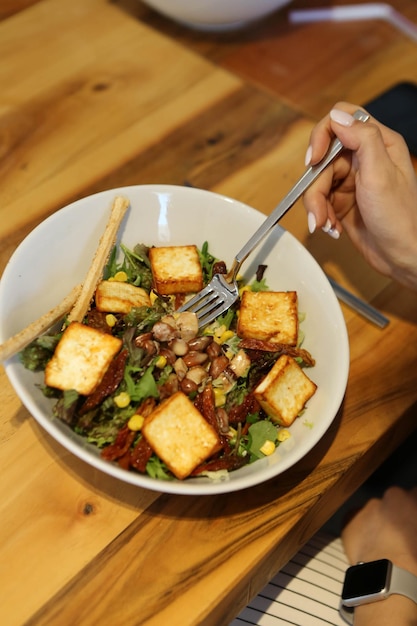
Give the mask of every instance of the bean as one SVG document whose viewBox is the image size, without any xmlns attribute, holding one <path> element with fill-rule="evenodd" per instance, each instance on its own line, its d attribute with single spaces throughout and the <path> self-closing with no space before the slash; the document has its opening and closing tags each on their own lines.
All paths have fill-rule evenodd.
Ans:
<svg viewBox="0 0 417 626">
<path fill-rule="evenodd" d="M 166 398 L 171 396 L 178 391 L 179 385 L 178 377 L 175 373 L 171 373 L 166 382 L 159 388 L 160 399 L 162 400 Z"/>
<path fill-rule="evenodd" d="M 191 367 L 187 372 L 185 377 L 193 381 L 198 385 L 208 378 L 208 373 L 204 367 L 198 366 L 194 366 L 196 367 Z"/>
<path fill-rule="evenodd" d="M 191 351 L 192 350 L 203 351 L 207 349 L 207 348 L 213 340 L 211 336 L 200 336 L 192 339 L 188 341 L 188 345 Z"/>
<path fill-rule="evenodd" d="M 221 354 L 222 350 L 220 345 L 214 341 L 212 341 L 209 345 L 206 350 L 206 352 L 211 360 L 215 358 Z"/>
<path fill-rule="evenodd" d="M 144 344 L 150 340 L 152 340 L 152 333 L 148 332 L 150 333 L 145 333 L 140 335 L 135 338 L 135 345 L 138 347 L 143 347 Z"/>
<path fill-rule="evenodd" d="M 197 316 L 193 312 L 186 311 L 179 314 L 177 320 L 176 318 L 176 323 L 179 330 L 181 338 L 187 341 L 192 339 L 197 336 L 199 328 Z"/>
<path fill-rule="evenodd" d="M 145 350 L 148 355 L 152 355 L 156 354 L 158 350 L 158 346 L 152 339 L 152 333 L 146 333 L 135 338 L 134 342 L 137 347 Z"/>
<path fill-rule="evenodd" d="M 177 376 L 180 381 L 184 378 L 187 372 L 187 367 L 184 362 L 182 358 L 177 358 L 174 364 L 174 369 Z"/>
<path fill-rule="evenodd" d="M 173 351 L 173 350 L 164 347 L 162 348 L 161 348 L 159 353 L 160 355 L 165 357 L 167 361 L 170 365 L 174 365 L 175 361 L 176 361 L 177 357 Z"/>
<path fill-rule="evenodd" d="M 216 411 L 216 416 L 219 428 L 220 433 L 225 434 L 229 433 L 229 425 L 228 416 L 226 410 L 222 408 L 218 408 Z"/>
<path fill-rule="evenodd" d="M 187 377 L 186 377 L 181 381 L 180 385 L 181 389 L 184 393 L 188 395 L 192 393 L 194 393 L 198 391 L 198 386 L 194 381 Z"/>
<path fill-rule="evenodd" d="M 178 356 L 182 356 L 181 357 L 187 354 L 189 350 L 187 343 L 182 339 L 178 338 L 174 338 L 169 344 L 169 348 Z"/>
<path fill-rule="evenodd" d="M 228 367 L 229 363 L 229 359 L 225 355 L 221 355 L 214 358 L 210 365 L 209 372 L 210 376 L 215 379 Z"/>
<path fill-rule="evenodd" d="M 249 368 L 251 364 L 250 359 L 243 349 L 240 349 L 236 355 L 233 358 L 230 364 L 230 368 L 233 372 L 237 379 L 238 378 L 245 375 Z"/>
<path fill-rule="evenodd" d="M 164 342 L 168 342 L 175 339 L 178 335 L 178 330 L 173 327 L 169 324 L 162 321 L 160 321 L 155 323 L 152 330 L 154 338 L 159 341 Z"/>
<path fill-rule="evenodd" d="M 191 350 L 183 356 L 183 360 L 186 366 L 190 368 L 195 366 L 204 364 L 208 359 L 208 355 L 205 353 Z"/>
<path fill-rule="evenodd" d="M 175 319 L 173 315 L 170 314 L 163 317 L 162 317 L 160 321 L 167 324 L 176 330 L 178 330 L 177 327 L 177 325 Z"/>
</svg>

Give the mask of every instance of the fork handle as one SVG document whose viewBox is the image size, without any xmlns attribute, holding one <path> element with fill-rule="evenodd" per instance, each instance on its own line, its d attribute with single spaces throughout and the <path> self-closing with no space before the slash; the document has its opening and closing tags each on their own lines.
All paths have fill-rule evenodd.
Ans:
<svg viewBox="0 0 417 626">
<path fill-rule="evenodd" d="M 336 138 L 333 141 L 326 156 L 318 164 L 309 167 L 298 181 L 242 248 L 235 257 L 230 270 L 226 277 L 227 281 L 231 282 L 235 280 L 242 264 L 254 249 L 266 236 L 269 232 L 302 195 L 332 161 L 337 157 L 344 147 L 340 140 Z M 366 122 L 370 116 L 365 112 L 361 110 L 357 110 L 352 117 L 362 122 Z"/>
</svg>

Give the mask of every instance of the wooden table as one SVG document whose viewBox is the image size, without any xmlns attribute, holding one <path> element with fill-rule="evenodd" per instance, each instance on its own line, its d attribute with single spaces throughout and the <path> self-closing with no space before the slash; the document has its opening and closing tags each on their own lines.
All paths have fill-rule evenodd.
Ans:
<svg viewBox="0 0 417 626">
<path fill-rule="evenodd" d="M 245 32 L 217 35 L 199 34 L 172 23 L 135 0 L 7 0 L 0 9 L 0 272 L 20 240 L 41 220 L 70 201 L 99 190 L 127 184 L 160 183 L 189 184 L 225 193 L 269 213 L 302 171 L 310 129 L 338 99 L 363 103 L 399 79 L 417 80 L 417 45 L 386 22 L 322 23 L 297 26 L 289 24 L 285 9 Z M 9 626 L 25 624 L 40 625 L 226 625 L 249 600 L 416 426 L 417 296 L 373 273 L 343 238 L 336 242 L 320 232 L 310 237 L 301 202 L 284 220 L 284 225 L 301 240 L 329 273 L 390 316 L 390 325 L 382 331 L 344 307 L 351 345 L 351 369 L 345 400 L 328 434 L 301 462 L 278 478 L 244 493 L 209 497 L 181 497 L 156 493 L 121 484 L 75 459 L 44 433 L 18 401 L 1 369 L 0 400 L 0 623 Z M 396 0 L 391 4 L 417 23 L 417 4 L 412 0 Z M 294 1 L 292 9 L 328 3 Z"/>
</svg>

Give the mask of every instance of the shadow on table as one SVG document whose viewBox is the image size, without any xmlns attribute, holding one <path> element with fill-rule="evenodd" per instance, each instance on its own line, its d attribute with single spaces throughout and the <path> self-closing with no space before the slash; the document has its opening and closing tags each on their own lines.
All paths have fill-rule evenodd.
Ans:
<svg viewBox="0 0 417 626">
<path fill-rule="evenodd" d="M 334 464 L 320 464 L 332 444 L 339 429 L 343 411 L 343 405 L 325 435 L 305 457 L 292 467 L 276 477 L 256 486 L 236 492 L 201 496 L 166 494 L 147 490 L 120 481 L 94 468 L 63 449 L 60 444 L 52 439 L 37 423 L 32 422 L 38 438 L 56 460 L 60 464 L 79 481 L 83 482 L 87 488 L 102 494 L 103 496 L 135 510 L 139 513 L 146 511 L 146 518 L 154 516 L 176 519 L 214 520 L 227 517 L 234 518 L 251 516 L 262 510 L 269 520 L 269 508 L 271 515 L 270 524 L 276 524 L 277 507 L 270 506 L 278 499 L 282 500 L 278 517 L 285 519 L 287 513 L 292 516 L 295 508 L 302 508 L 310 503 L 312 497 L 320 498 L 326 484 L 330 484 L 331 490 L 334 479 Z M 341 521 L 347 511 L 364 503 L 369 497 L 381 494 L 389 484 L 399 484 L 406 487 L 417 483 L 417 466 L 414 462 L 417 437 L 417 430 L 363 485 L 330 520 L 326 526 L 329 532 L 339 533 Z M 310 478 L 315 471 L 314 478 Z"/>
<path fill-rule="evenodd" d="M 371 498 L 377 497 L 381 497 L 386 489 L 391 486 L 398 486 L 409 489 L 417 485 L 417 465 L 416 461 L 417 441 L 417 429 L 371 476 L 347 501 L 324 526 L 325 530 L 335 535 L 340 534 L 342 528 L 347 514 L 351 511 L 361 507 Z M 416 428 L 417 426 L 417 410 L 416 412 Z"/>
</svg>

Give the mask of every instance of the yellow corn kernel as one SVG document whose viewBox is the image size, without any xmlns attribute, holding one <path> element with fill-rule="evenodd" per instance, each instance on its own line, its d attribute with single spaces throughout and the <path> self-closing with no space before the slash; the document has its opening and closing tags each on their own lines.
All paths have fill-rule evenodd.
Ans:
<svg viewBox="0 0 417 626">
<path fill-rule="evenodd" d="M 152 290 L 149 295 L 150 298 L 150 302 L 152 306 L 158 298 L 158 295 Z"/>
<path fill-rule="evenodd" d="M 116 397 L 115 395 L 114 401 L 117 407 L 120 408 L 126 408 L 130 403 L 130 395 L 126 392 L 120 392 Z"/>
<path fill-rule="evenodd" d="M 235 333 L 231 330 L 226 330 L 221 336 L 219 339 L 220 346 L 226 342 L 231 338 L 233 337 Z"/>
<path fill-rule="evenodd" d="M 106 322 L 106 324 L 110 327 L 114 327 L 117 321 L 117 319 L 115 315 L 111 314 L 107 314 L 105 318 Z"/>
<path fill-rule="evenodd" d="M 142 428 L 145 419 L 143 415 L 138 414 L 134 414 L 129 420 L 127 426 L 128 424 L 128 428 L 132 431 L 140 431 Z"/>
<path fill-rule="evenodd" d="M 127 273 L 123 271 L 119 271 L 111 278 L 115 281 L 122 282 L 127 282 L 128 278 Z"/>
<path fill-rule="evenodd" d="M 251 287 L 249 285 L 245 285 L 239 289 L 239 296 L 241 297 L 244 292 L 247 291 L 252 291 Z"/>
<path fill-rule="evenodd" d="M 215 405 L 216 407 L 220 407 L 224 405 L 226 401 L 226 396 L 222 389 L 218 388 L 214 388 L 214 393 Z"/>
<path fill-rule="evenodd" d="M 274 442 L 270 440 L 266 440 L 262 447 L 261 446 L 260 451 L 266 456 L 268 456 L 272 454 L 275 450 L 275 446 Z"/>
<path fill-rule="evenodd" d="M 214 329 L 213 334 L 213 339 L 216 343 L 220 344 L 220 340 L 222 336 L 227 330 L 226 326 L 224 324 Z"/>
<path fill-rule="evenodd" d="M 278 431 L 277 438 L 279 442 L 282 442 L 286 440 L 291 437 L 291 434 L 289 430 L 285 429 L 282 429 Z"/>
<path fill-rule="evenodd" d="M 166 366 L 167 362 L 167 360 L 165 356 L 160 354 L 155 362 L 155 366 L 159 369 L 163 369 Z"/>
<path fill-rule="evenodd" d="M 236 438 L 237 434 L 237 430 L 234 427 L 230 426 L 229 425 L 229 430 L 227 436 L 232 439 Z"/>
</svg>

